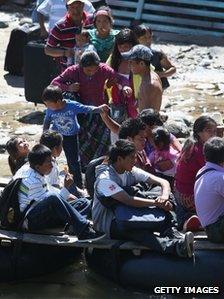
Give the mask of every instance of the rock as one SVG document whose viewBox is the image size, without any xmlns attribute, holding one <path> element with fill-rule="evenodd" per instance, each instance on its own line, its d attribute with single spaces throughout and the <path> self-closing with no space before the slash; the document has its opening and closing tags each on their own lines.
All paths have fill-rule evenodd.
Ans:
<svg viewBox="0 0 224 299">
<path fill-rule="evenodd" d="M 175 137 L 180 138 L 185 138 L 190 136 L 190 128 L 182 121 L 178 121 L 168 120 L 168 121 L 165 125 L 169 132 L 172 133 Z"/>
<path fill-rule="evenodd" d="M 189 127 L 193 122 L 193 117 L 181 111 L 170 111 L 168 114 L 168 121 L 176 121 L 180 122 L 180 121 L 184 123 L 185 124 Z"/>
<path fill-rule="evenodd" d="M 36 112 L 31 112 L 31 113 L 20 118 L 19 119 L 20 122 L 28 124 L 35 124 L 42 125 L 44 120 L 45 113 L 41 111 L 34 111 Z"/>
<path fill-rule="evenodd" d="M 202 84 L 198 84 L 194 87 L 198 90 L 209 90 L 214 89 L 217 87 L 213 84 L 209 83 L 200 83 Z"/>
<path fill-rule="evenodd" d="M 8 136 L 4 133 L 0 132 L 0 153 L 4 153 L 6 148 L 6 144 L 10 138 L 9 136 Z"/>
<path fill-rule="evenodd" d="M 4 21 L 0 21 L 0 27 L 1 29 L 9 27 L 9 24 L 8 23 Z"/>
</svg>

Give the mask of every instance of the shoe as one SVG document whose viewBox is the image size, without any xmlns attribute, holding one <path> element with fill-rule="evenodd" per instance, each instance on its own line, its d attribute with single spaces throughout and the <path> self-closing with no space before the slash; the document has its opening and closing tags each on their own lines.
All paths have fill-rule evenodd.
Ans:
<svg viewBox="0 0 224 299">
<path fill-rule="evenodd" d="M 186 258 L 190 258 L 192 257 L 194 253 L 194 249 L 193 245 L 194 241 L 194 236 L 192 232 L 188 232 L 184 235 L 184 239 L 180 240 L 179 241 L 176 248 L 177 254 L 179 257 Z"/>
<path fill-rule="evenodd" d="M 183 230 L 184 232 L 191 231 L 193 232 L 200 231 L 202 228 L 200 221 L 198 217 L 199 216 L 194 215 L 192 216 L 187 220 L 185 222 L 183 226 Z"/>
<path fill-rule="evenodd" d="M 162 237 L 169 237 L 171 239 L 182 239 L 184 238 L 184 234 L 179 231 L 178 231 L 176 227 L 171 227 L 169 228 L 162 233 Z"/>
<path fill-rule="evenodd" d="M 91 224 L 88 225 L 88 226 L 78 237 L 79 242 L 84 242 L 95 241 L 103 239 L 106 235 L 105 233 L 97 232 L 94 230 Z"/>
</svg>

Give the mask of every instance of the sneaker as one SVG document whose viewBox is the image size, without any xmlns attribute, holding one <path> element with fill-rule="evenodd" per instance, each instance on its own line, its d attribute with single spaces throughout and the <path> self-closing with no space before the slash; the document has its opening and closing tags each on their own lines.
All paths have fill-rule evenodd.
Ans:
<svg viewBox="0 0 224 299">
<path fill-rule="evenodd" d="M 171 239 L 182 239 L 184 238 L 184 234 L 179 231 L 178 231 L 176 227 L 171 227 L 169 228 L 162 233 L 162 236 L 165 237 L 169 237 Z"/>
<path fill-rule="evenodd" d="M 198 216 L 194 215 L 192 216 L 187 220 L 185 222 L 183 226 L 183 231 L 193 231 L 191 232 L 199 231 L 203 228 L 202 227 L 199 219 Z"/>
<path fill-rule="evenodd" d="M 97 232 L 93 229 L 92 225 L 90 224 L 78 237 L 79 242 L 84 242 L 95 241 L 103 239 L 106 235 L 105 233 Z"/>
<path fill-rule="evenodd" d="M 180 257 L 187 258 L 191 258 L 193 256 L 194 250 L 193 244 L 194 242 L 194 236 L 192 232 L 188 232 L 184 235 L 184 239 L 180 240 L 179 241 L 176 248 L 177 254 Z"/>
</svg>

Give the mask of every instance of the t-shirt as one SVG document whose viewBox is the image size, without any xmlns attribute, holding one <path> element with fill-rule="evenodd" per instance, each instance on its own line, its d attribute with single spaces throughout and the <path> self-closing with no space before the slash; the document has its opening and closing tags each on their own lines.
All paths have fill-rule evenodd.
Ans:
<svg viewBox="0 0 224 299">
<path fill-rule="evenodd" d="M 50 125 L 52 130 L 56 131 L 65 136 L 71 136 L 77 134 L 80 128 L 80 126 L 77 119 L 77 114 L 81 113 L 100 112 L 100 111 L 97 107 L 91 106 L 87 106 L 75 101 L 64 101 L 66 102 L 65 106 L 61 109 L 57 110 L 52 110 L 48 108 L 47 107 L 46 114 L 44 121 L 44 130 L 45 130 L 49 129 Z"/>
<path fill-rule="evenodd" d="M 206 169 L 210 168 L 215 169 L 207 172 L 203 175 L 196 181 L 194 189 L 195 199 L 195 203 L 197 214 L 203 227 L 207 226 L 207 225 L 215 223 L 219 217 L 224 215 L 224 168 L 214 163 L 206 162 L 205 166 L 197 173 L 200 173 Z"/>
<path fill-rule="evenodd" d="M 193 196 L 194 194 L 194 188 L 195 178 L 198 171 L 201 168 L 205 165 L 205 161 L 203 151 L 203 144 L 201 143 L 196 143 L 192 151 L 191 157 L 186 161 L 183 159 L 178 159 L 176 166 L 175 183 L 175 187 L 177 191 L 186 196 Z"/>
<path fill-rule="evenodd" d="M 120 31 L 112 29 L 111 28 L 109 35 L 106 37 L 102 38 L 97 35 L 97 31 L 96 29 L 93 29 L 89 30 L 91 44 L 92 43 L 96 49 L 99 56 L 102 62 L 106 62 L 108 58 L 112 51 L 114 44 L 116 34 Z"/>
</svg>

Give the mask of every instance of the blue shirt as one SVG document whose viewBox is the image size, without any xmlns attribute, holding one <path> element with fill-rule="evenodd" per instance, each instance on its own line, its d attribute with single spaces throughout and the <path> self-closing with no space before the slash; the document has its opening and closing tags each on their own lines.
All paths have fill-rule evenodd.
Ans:
<svg viewBox="0 0 224 299">
<path fill-rule="evenodd" d="M 66 102 L 65 106 L 61 109 L 57 110 L 52 110 L 48 108 L 47 107 L 46 114 L 44 121 L 44 130 L 45 130 L 49 129 L 50 125 L 52 130 L 56 131 L 65 136 L 71 136 L 77 134 L 80 128 L 80 126 L 77 119 L 77 114 L 82 113 L 92 113 L 90 112 L 99 113 L 100 111 L 101 110 L 97 107 L 84 105 L 80 103 L 79 102 L 66 100 L 65 102 Z"/>
</svg>

